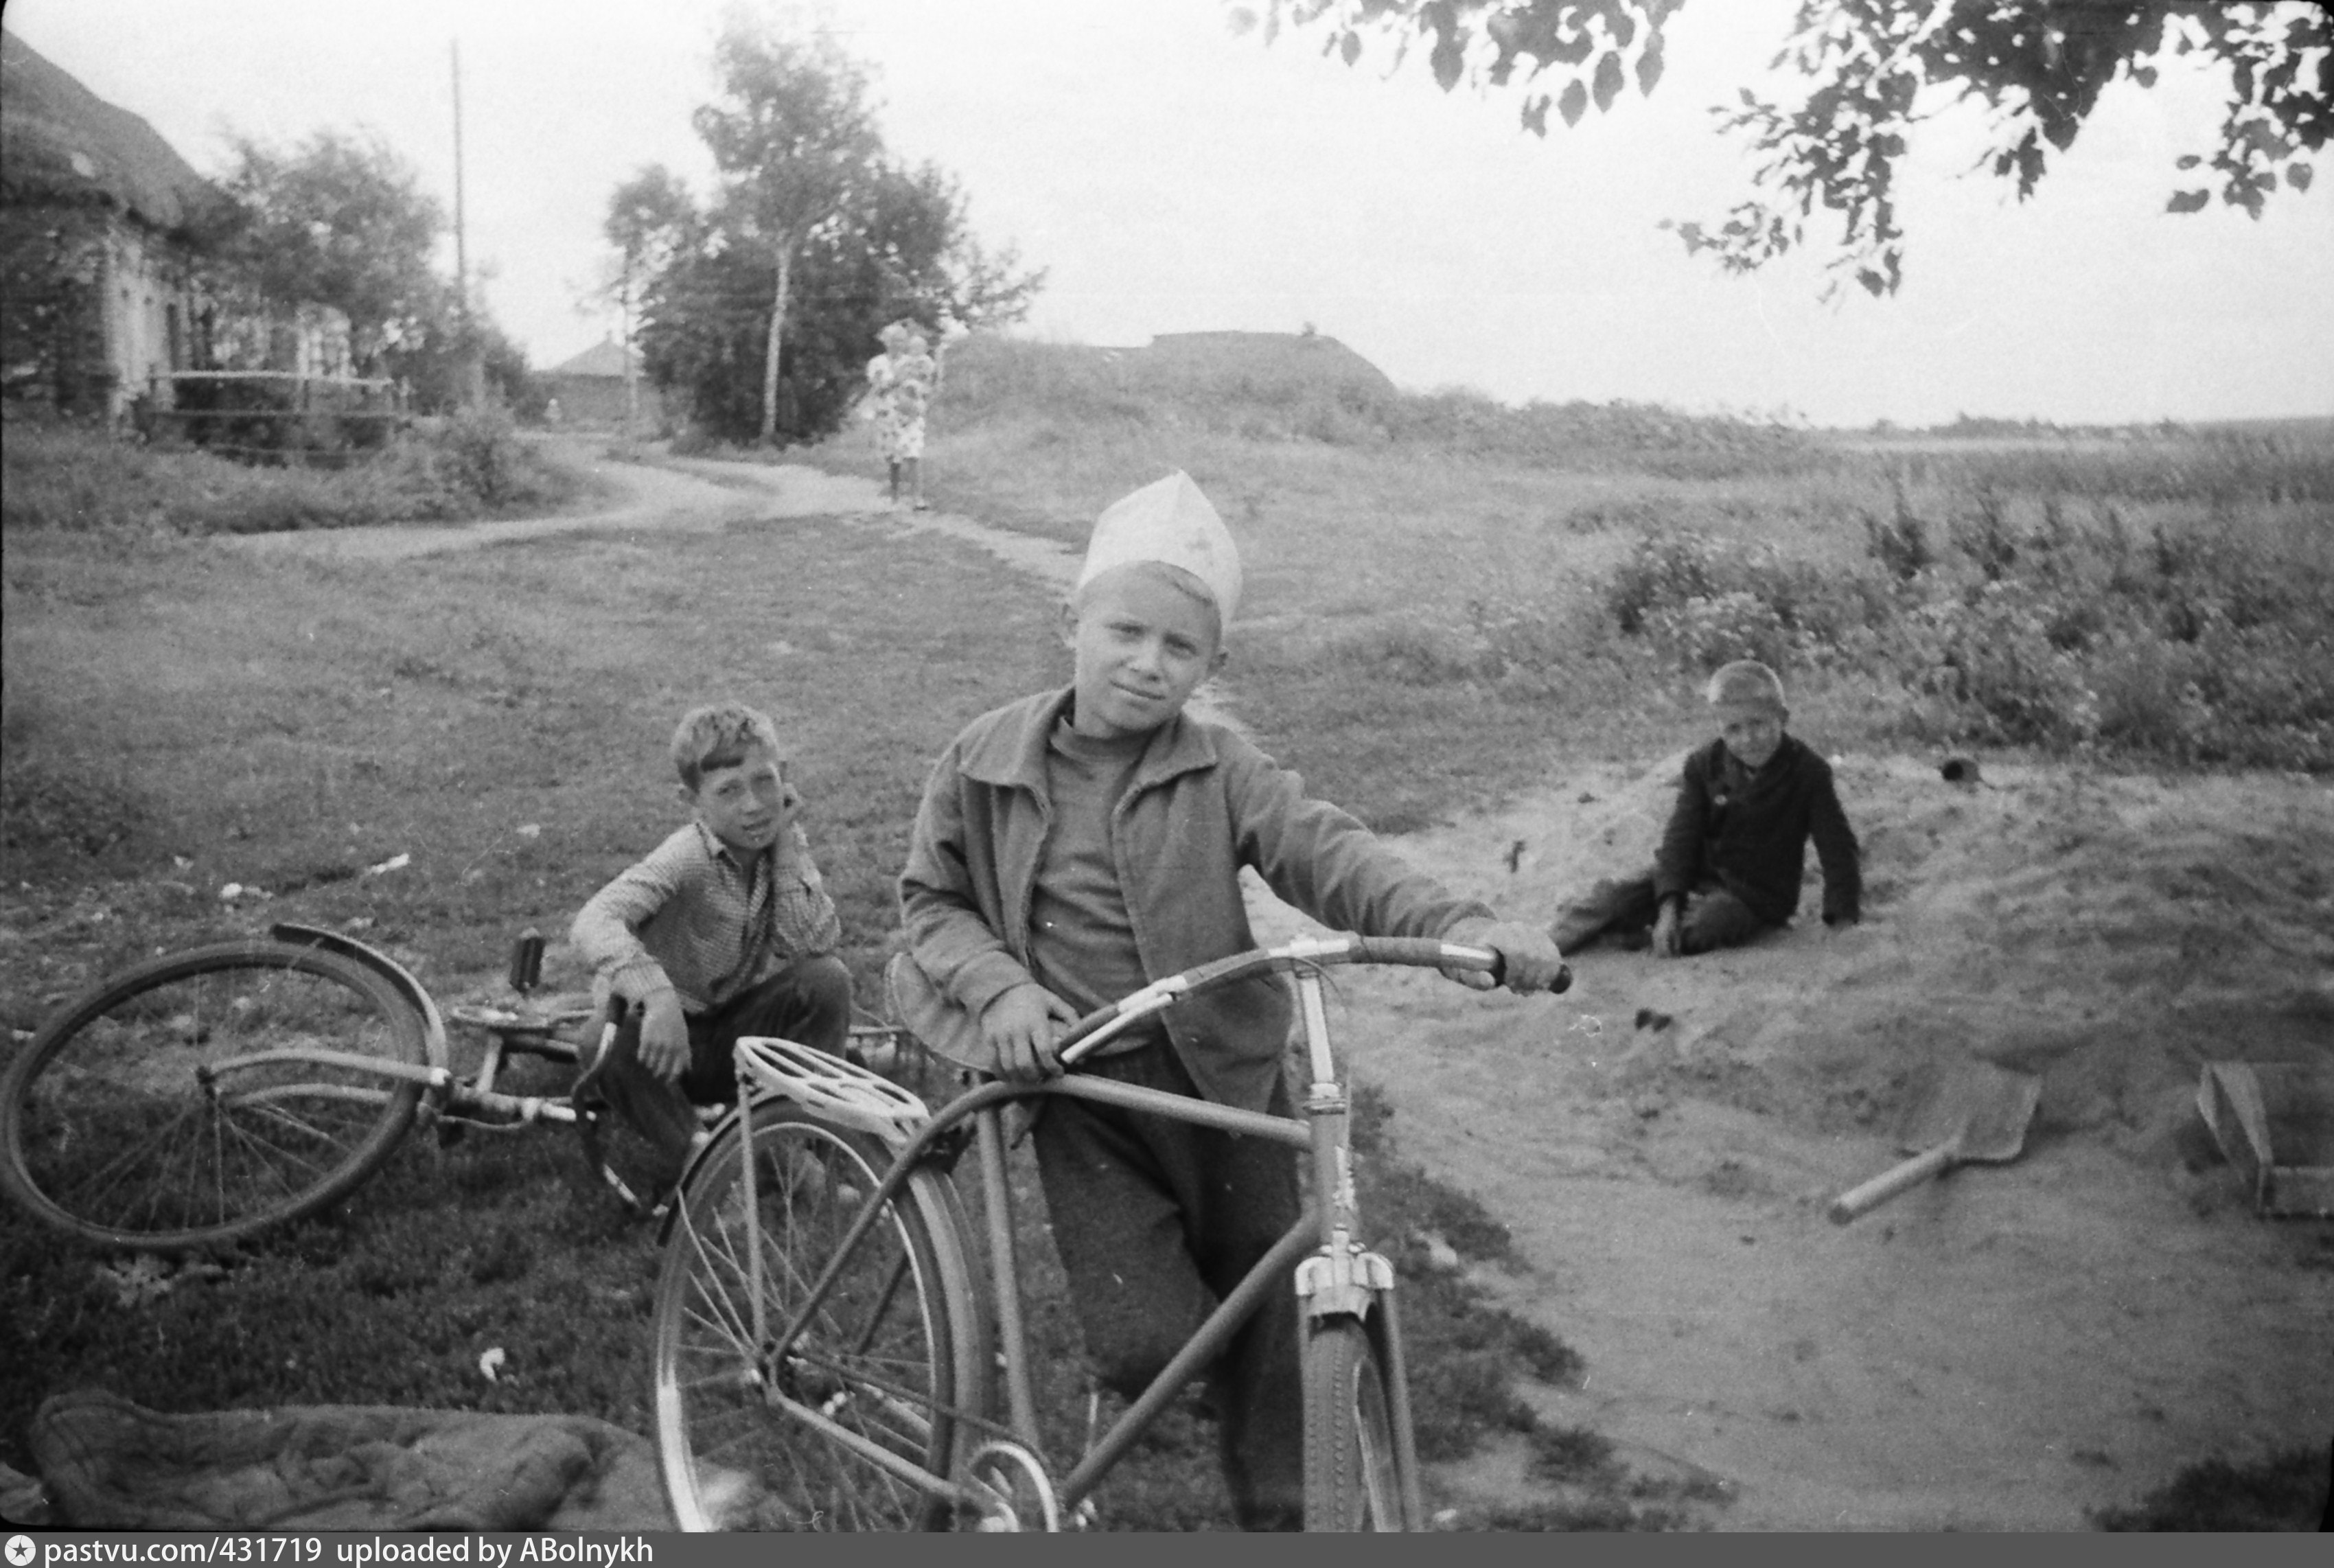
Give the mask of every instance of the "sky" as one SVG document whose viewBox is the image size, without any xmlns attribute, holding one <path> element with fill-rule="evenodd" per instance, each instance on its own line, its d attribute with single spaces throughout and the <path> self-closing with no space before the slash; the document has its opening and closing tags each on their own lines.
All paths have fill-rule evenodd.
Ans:
<svg viewBox="0 0 2334 1568">
<path fill-rule="evenodd" d="M 1932 121 L 1902 179 L 1908 276 L 1895 296 L 1822 302 L 1818 263 L 1796 256 L 1744 279 L 1690 256 L 1662 219 L 1717 218 L 1746 189 L 1745 152 L 1714 130 L 1709 109 L 1756 78 L 1786 34 L 1792 0 L 1698 0 L 1673 20 L 1664 81 L 1543 140 L 1519 130 L 1516 94 L 1439 92 L 1417 58 L 1397 72 L 1382 46 L 1347 68 L 1309 34 L 1235 35 L 1223 0 L 831 0 L 827 22 L 875 75 L 891 148 L 956 175 L 983 244 L 1011 247 L 1048 279 L 1021 332 L 1050 340 L 1123 346 L 1192 330 L 1318 331 L 1345 343 L 1408 389 L 1467 386 L 1506 401 L 1633 401 L 1847 426 L 1946 423 L 1962 415 L 2094 423 L 2334 415 L 2334 169 L 2307 195 L 2279 192 L 2259 221 L 2217 206 L 2191 217 L 2165 214 L 2178 152 L 2206 148 L 2220 99 L 2200 68 L 2169 69 L 2153 92 L 2118 83 L 2029 203 L 1970 166 L 1980 121 L 1966 109 Z M 286 148 L 318 129 L 373 131 L 412 164 L 450 212 L 456 205 L 451 50 L 460 51 L 466 247 L 486 307 L 542 368 L 598 343 L 614 323 L 589 296 L 607 260 L 600 228 L 610 191 L 646 164 L 663 163 L 706 192 L 713 170 L 689 118 L 712 93 L 711 48 L 728 7 L 709 0 L 6 0 L 5 25 L 102 98 L 143 116 L 200 170 L 223 171 L 231 132 Z"/>
</svg>

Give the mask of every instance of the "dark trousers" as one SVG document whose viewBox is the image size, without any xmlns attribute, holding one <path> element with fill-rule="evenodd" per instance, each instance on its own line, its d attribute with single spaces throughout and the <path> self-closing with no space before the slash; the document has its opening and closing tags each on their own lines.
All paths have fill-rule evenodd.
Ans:
<svg viewBox="0 0 2334 1568">
<path fill-rule="evenodd" d="M 1101 1383 L 1130 1399 L 1139 1395 L 1220 1302 L 1295 1223 L 1301 1210 L 1294 1152 L 1285 1146 L 1068 1099 L 1053 1099 L 1037 1118 L 1034 1139 L 1053 1235 L 1066 1269 L 1091 1361 Z M 1292 1276 L 1274 1288 L 1208 1372 L 1210 1399 L 1218 1417 L 1222 1467 L 1240 1526 L 1249 1530 L 1299 1529 L 1303 1519 L 1302 1394 L 1297 1347 L 1298 1317 Z M 1093 1074 L 1187 1096 L 1198 1091 L 1172 1049 L 1162 1043 L 1091 1063 Z M 1289 1114 L 1287 1089 L 1279 1085 L 1269 1109 Z"/>
<path fill-rule="evenodd" d="M 690 1058 L 677 1085 L 659 1079 L 640 1063 L 638 1055 L 642 1011 L 612 998 L 610 1006 L 623 1011 L 615 1040 L 577 1087 L 579 1094 L 596 1091 L 614 1111 L 671 1157 L 676 1177 L 699 1127 L 695 1105 L 727 1103 L 735 1099 L 736 1075 L 730 1053 L 741 1036 L 778 1037 L 839 1056 L 845 1050 L 851 1018 L 852 981 L 845 964 L 829 954 L 801 959 L 711 1011 L 687 1018 Z"/>
<path fill-rule="evenodd" d="M 1560 952 L 1569 953 L 1605 935 L 1626 936 L 1645 932 L 1656 922 L 1660 909 L 1654 875 L 1600 881 L 1584 897 L 1564 906 L 1550 933 Z M 1741 945 L 1772 927 L 1734 895 L 1714 883 L 1706 883 L 1688 895 L 1681 921 L 1681 950 L 1688 954 Z"/>
</svg>

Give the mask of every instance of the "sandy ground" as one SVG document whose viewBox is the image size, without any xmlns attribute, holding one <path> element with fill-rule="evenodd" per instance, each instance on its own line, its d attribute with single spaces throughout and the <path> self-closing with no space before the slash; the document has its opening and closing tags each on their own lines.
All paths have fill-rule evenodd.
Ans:
<svg viewBox="0 0 2334 1568">
<path fill-rule="evenodd" d="M 1483 1277 L 1506 1305 L 1553 1330 L 1587 1358 L 1584 1385 L 1539 1395 L 1543 1418 L 1596 1428 L 1645 1473 L 1715 1479 L 1731 1495 L 1701 1517 L 1724 1529 L 2081 1529 L 2088 1508 L 2128 1504 L 2203 1457 L 2248 1458 L 2334 1439 L 2334 1222 L 2257 1218 L 2194 1108 L 2204 1060 L 2315 1061 L 2334 1079 L 2334 789 L 2304 779 L 2115 778 L 2067 768 L 1989 768 L 1985 788 L 1948 786 L 1926 760 L 1845 757 L 1837 774 L 1865 847 L 1869 917 L 1837 937 L 1811 919 L 1749 950 L 1677 961 L 1592 947 L 1563 998 L 1480 997 L 1417 972 L 1373 972 L 1345 980 L 1344 1031 L 1360 1072 L 1390 1092 L 1400 1153 L 1471 1192 L 1512 1229 L 1525 1268 Z M 1635 769 L 1582 769 L 1501 813 L 1399 842 L 1413 861 L 1516 916 L 1546 919 L 1568 892 L 1649 861 L 1681 758 Z M 1899 1160 L 1893 1133 L 1918 1092 L 1917 1068 L 1963 1053 L 2041 1076 L 2040 1103 L 2014 1163 L 1966 1165 L 1843 1227 L 1825 1216 L 1829 1199 Z M 1520 1454 L 1505 1450 L 1449 1473 L 1461 1490 L 1500 1497 L 1522 1486 Z M 1259 897 L 1260 934 L 1302 924 Z"/>
<path fill-rule="evenodd" d="M 2188 1464 L 2217 1455 L 2242 1460 L 2334 1437 L 2334 1221 L 2257 1218 L 2194 1108 L 2198 1070 L 2206 1060 L 2312 1061 L 2334 1075 L 2334 789 L 2299 778 L 2156 779 L 1987 762 L 1982 788 L 1946 785 L 1929 759 L 1839 758 L 1841 794 L 1865 847 L 1867 920 L 1836 937 L 1810 920 L 1748 951 L 1674 962 L 1592 949 L 1564 998 L 1483 996 L 1421 973 L 1346 973 L 1337 1024 L 1360 1071 L 1389 1092 L 1400 1152 L 1475 1195 L 1513 1231 L 1521 1267 L 1481 1275 L 1504 1302 L 1575 1345 L 1589 1368 L 1580 1388 L 1534 1391 L 1547 1419 L 1594 1427 L 1641 1472 L 1716 1482 L 1727 1500 L 1697 1505 L 1701 1522 L 1724 1529 L 2082 1528 L 2089 1508 L 2130 1504 Z M 1057 586 L 1075 569 L 1071 551 L 943 514 L 886 512 L 873 483 L 791 467 L 714 466 L 727 488 L 672 470 L 603 465 L 628 498 L 596 515 L 523 522 L 255 537 L 244 546 L 381 559 L 582 529 L 642 532 L 835 514 L 970 538 Z M 1518 917 L 1546 921 L 1567 894 L 1648 861 L 1677 775 L 1677 758 L 1552 774 L 1544 789 L 1500 812 L 1398 842 L 1412 861 Z M 1916 1097 L 1919 1069 L 1965 1053 L 2041 1076 L 2040 1104 L 2014 1162 L 1965 1166 L 1843 1228 L 1825 1217 L 1830 1198 L 1900 1159 L 1893 1133 Z M 1512 1446 L 1442 1476 L 1462 1496 L 1511 1501 L 1533 1493 Z M 1257 926 L 1268 941 L 1302 924 L 1258 889 Z"/>
</svg>

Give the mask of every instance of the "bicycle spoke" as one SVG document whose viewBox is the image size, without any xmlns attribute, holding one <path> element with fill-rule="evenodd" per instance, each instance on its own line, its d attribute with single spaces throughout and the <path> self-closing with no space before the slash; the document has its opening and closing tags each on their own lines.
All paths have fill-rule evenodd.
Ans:
<svg viewBox="0 0 2334 1568">
<path fill-rule="evenodd" d="M 868 1456 L 877 1449 L 925 1470 L 945 1469 L 950 1449 L 955 1382 L 941 1380 L 951 1350 L 932 1312 L 931 1266 L 913 1249 L 931 1244 L 894 1198 L 839 1268 L 834 1249 L 877 1185 L 876 1169 L 856 1143 L 810 1118 L 769 1106 L 753 1132 L 757 1213 L 742 1214 L 738 1147 L 705 1170 L 707 1186 L 687 1195 L 659 1292 L 660 1437 L 686 1493 L 688 1519 L 729 1528 L 915 1529 L 946 1515 L 946 1505 Z M 757 1262 L 765 1333 L 796 1331 L 774 1364 L 763 1347 L 750 1345 Z M 833 1267 L 835 1275 L 815 1310 L 804 1313 L 811 1291 Z"/>
<path fill-rule="evenodd" d="M 151 1145 L 159 1135 L 143 1135 L 140 1140 L 133 1142 L 107 1164 L 76 1179 L 72 1189 L 77 1205 L 84 1193 L 91 1200 L 101 1200 L 109 1196 L 139 1162 L 152 1156 Z M 200 1114 L 199 1108 L 191 1108 L 173 1117 L 160 1131 L 166 1134 L 190 1118 Z M 152 1201 L 159 1201 L 162 1188 L 158 1185 L 152 1195 Z"/>
<path fill-rule="evenodd" d="M 8 1069 L 0 1115 L 9 1153 L 0 1180 L 44 1219 L 99 1244 L 172 1249 L 231 1240 L 323 1206 L 346 1192 L 383 1159 L 411 1121 L 421 1089 L 408 1078 L 370 1078 L 360 1065 L 302 1063 L 301 1052 L 423 1066 L 427 1038 L 421 1016 L 377 968 L 313 946 L 266 940 L 230 943 L 158 957 L 113 977 L 67 1005 Z"/>
</svg>

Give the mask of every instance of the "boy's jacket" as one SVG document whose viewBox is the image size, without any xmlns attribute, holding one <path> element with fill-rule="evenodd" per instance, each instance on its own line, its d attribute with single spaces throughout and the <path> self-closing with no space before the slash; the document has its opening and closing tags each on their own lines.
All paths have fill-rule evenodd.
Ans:
<svg viewBox="0 0 2334 1568">
<path fill-rule="evenodd" d="M 1278 896 L 1333 930 L 1374 935 L 1439 937 L 1461 920 L 1492 915 L 1488 905 L 1458 897 L 1405 865 L 1347 812 L 1304 795 L 1301 780 L 1229 729 L 1181 713 L 1153 733 L 1112 818 L 1112 849 L 1143 969 L 1154 980 L 1254 946 L 1238 874 L 1251 866 Z M 893 979 L 906 1023 L 936 1050 L 977 1069 L 993 1068 L 974 1020 L 1011 986 L 1035 982 L 1027 962 L 1031 893 L 1050 816 L 1046 789 L 1047 738 L 1073 696 L 1067 688 L 1029 697 L 976 719 L 938 759 L 924 794 L 900 887 L 911 960 Z M 1219 1102 L 1262 1111 L 1278 1074 L 1292 1013 L 1282 980 L 1263 975 L 1181 1002 L 1163 1015 L 1172 1046 L 1203 1095 Z"/>
<path fill-rule="evenodd" d="M 1859 848 L 1837 798 L 1830 767 L 1813 749 L 1787 733 L 1775 755 L 1754 773 L 1732 760 L 1722 739 L 1690 753 L 1683 767 L 1680 792 L 1663 840 L 1655 878 L 1657 897 L 1681 895 L 1716 880 L 1761 919 L 1779 926 L 1796 912 L 1803 874 L 1805 846 L 1812 837 L 1824 875 L 1823 918 L 1827 924 L 1860 917 Z"/>
</svg>

